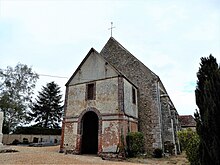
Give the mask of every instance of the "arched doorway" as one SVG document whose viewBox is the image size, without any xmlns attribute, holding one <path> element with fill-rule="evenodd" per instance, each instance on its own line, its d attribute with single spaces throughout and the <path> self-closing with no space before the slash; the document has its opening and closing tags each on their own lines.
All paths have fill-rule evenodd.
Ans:
<svg viewBox="0 0 220 165">
<path fill-rule="evenodd" d="M 88 111 L 90 112 L 86 112 L 82 118 L 81 125 L 82 123 L 82 135 L 81 152 L 83 154 L 97 154 L 98 150 L 98 127 L 99 129 L 98 122 L 98 117 L 96 113 L 92 111 Z"/>
</svg>

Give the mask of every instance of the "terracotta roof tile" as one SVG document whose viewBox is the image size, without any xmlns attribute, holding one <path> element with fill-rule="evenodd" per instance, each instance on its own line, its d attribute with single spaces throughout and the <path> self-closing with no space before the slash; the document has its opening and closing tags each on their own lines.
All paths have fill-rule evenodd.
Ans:
<svg viewBox="0 0 220 165">
<path fill-rule="evenodd" d="M 179 120 L 180 122 L 182 127 L 196 127 L 196 122 L 192 115 L 181 115 L 179 116 Z"/>
</svg>

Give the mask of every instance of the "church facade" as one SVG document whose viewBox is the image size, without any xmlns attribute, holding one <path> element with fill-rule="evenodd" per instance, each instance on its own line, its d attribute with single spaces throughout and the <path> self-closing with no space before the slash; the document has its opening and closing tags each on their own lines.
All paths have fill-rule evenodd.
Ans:
<svg viewBox="0 0 220 165">
<path fill-rule="evenodd" d="M 159 77 L 155 74 L 112 37 L 111 37 L 103 48 L 99 54 L 93 47 L 88 53 L 77 69 L 66 84 L 66 88 L 64 118 L 62 128 L 62 137 L 60 150 L 77 154 L 97 154 L 99 155 L 117 152 L 120 144 L 125 138 L 128 132 L 134 132 L 141 131 L 144 135 L 146 152 L 151 152 L 156 148 L 160 148 L 164 150 L 166 142 L 173 143 L 176 154 L 179 150 L 179 146 L 176 132 L 179 131 L 178 114 Z"/>
</svg>

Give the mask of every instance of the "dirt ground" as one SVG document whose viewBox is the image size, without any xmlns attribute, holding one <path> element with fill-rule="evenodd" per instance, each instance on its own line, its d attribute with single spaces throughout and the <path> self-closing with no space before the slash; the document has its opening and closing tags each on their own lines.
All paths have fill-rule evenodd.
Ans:
<svg viewBox="0 0 220 165">
<path fill-rule="evenodd" d="M 45 147 L 34 147 L 14 146 L 9 147 L 20 152 L 8 153 L 0 153 L 0 164 L 54 164 L 94 164 L 92 165 L 101 164 L 110 164 L 129 165 L 142 164 L 142 163 L 150 165 L 169 165 L 173 164 L 180 165 L 188 165 L 188 161 L 186 159 L 184 155 L 174 156 L 169 158 L 155 159 L 131 159 L 121 162 L 123 161 L 111 161 L 103 160 L 99 157 L 92 155 L 75 155 L 69 154 L 59 153 L 59 146 Z"/>
</svg>

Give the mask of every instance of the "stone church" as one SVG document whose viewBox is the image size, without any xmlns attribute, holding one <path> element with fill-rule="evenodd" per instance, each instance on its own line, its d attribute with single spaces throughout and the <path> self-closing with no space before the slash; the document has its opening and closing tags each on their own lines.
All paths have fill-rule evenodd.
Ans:
<svg viewBox="0 0 220 165">
<path fill-rule="evenodd" d="M 99 54 L 93 47 L 88 53 L 66 84 L 65 107 L 64 119 L 62 125 L 62 138 L 60 147 L 60 151 L 70 152 L 77 154 L 95 154 L 99 155 L 111 153 L 116 153 L 122 137 L 126 137 L 127 133 L 140 131 L 144 134 L 145 144 L 145 151 L 151 153 L 156 148 L 160 148 L 164 151 L 165 142 L 174 143 L 175 153 L 179 152 L 179 145 L 176 132 L 179 130 L 178 113 L 166 90 L 159 77 L 134 56 L 111 36 Z"/>
</svg>

